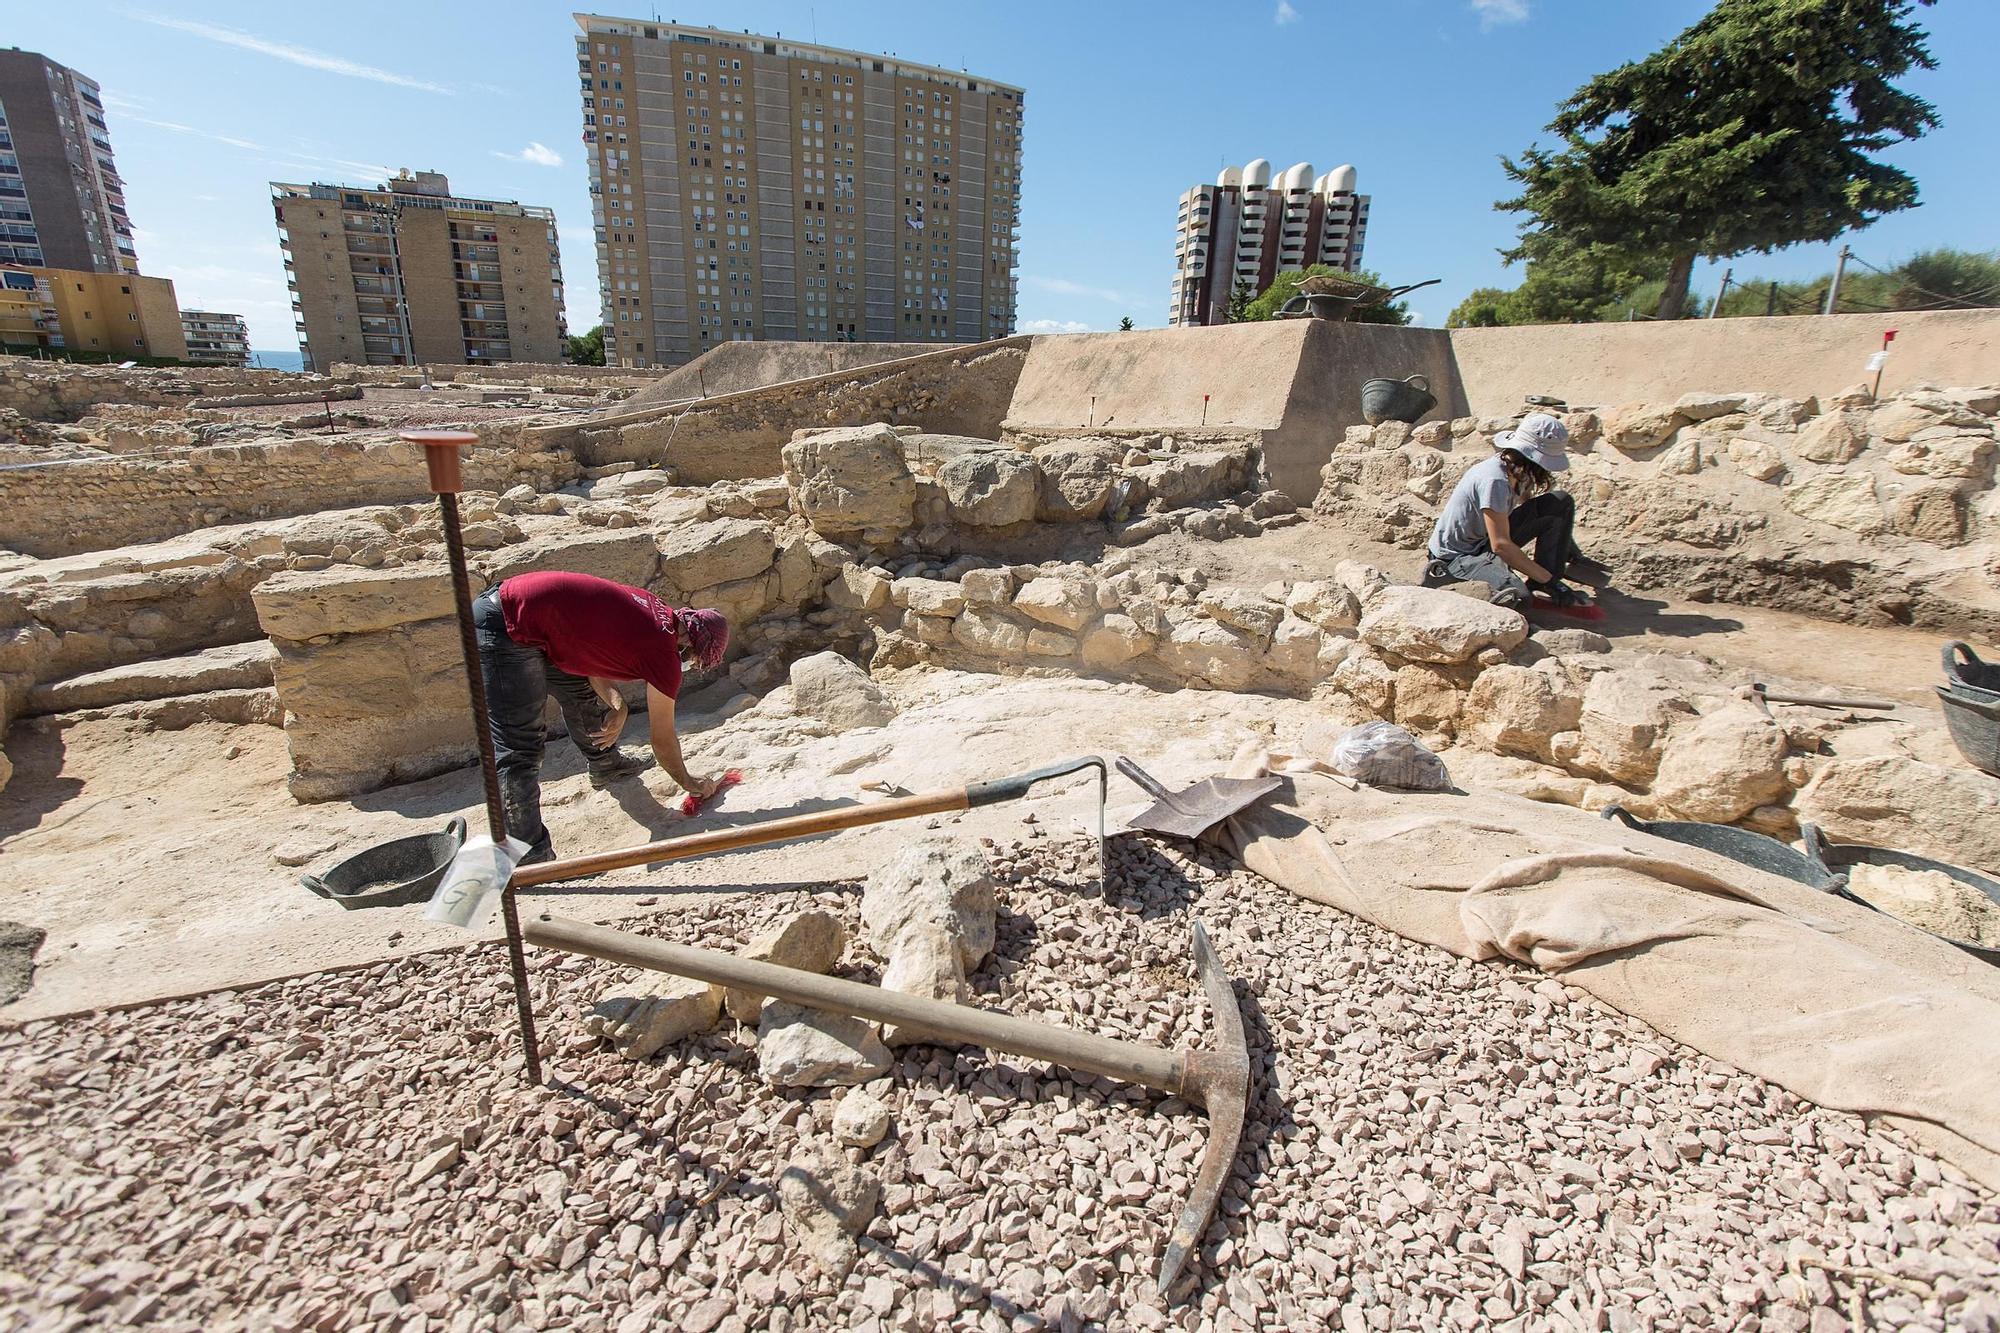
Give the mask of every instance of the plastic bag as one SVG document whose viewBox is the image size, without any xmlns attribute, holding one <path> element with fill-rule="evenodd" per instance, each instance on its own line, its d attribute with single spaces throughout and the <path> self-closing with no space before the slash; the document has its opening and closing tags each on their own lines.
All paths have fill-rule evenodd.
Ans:
<svg viewBox="0 0 2000 1333">
<path fill-rule="evenodd" d="M 1451 789 L 1451 780 L 1444 762 L 1404 728 L 1388 722 L 1378 721 L 1357 726 L 1344 732 L 1332 747 L 1331 762 L 1334 771 L 1372 786 L 1419 791 L 1442 791 Z"/>
<path fill-rule="evenodd" d="M 516 866 L 529 849 L 528 844 L 510 835 L 503 845 L 496 845 L 488 835 L 478 835 L 465 842 L 454 857 L 425 912 L 425 919 L 474 930 L 488 918 Z"/>
</svg>

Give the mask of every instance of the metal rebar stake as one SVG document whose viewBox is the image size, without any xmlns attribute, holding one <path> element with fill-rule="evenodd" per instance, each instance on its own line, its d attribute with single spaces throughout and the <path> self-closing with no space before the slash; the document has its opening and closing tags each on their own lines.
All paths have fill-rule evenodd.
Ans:
<svg viewBox="0 0 2000 1333">
<path fill-rule="evenodd" d="M 406 431 L 400 438 L 425 446 L 431 489 L 437 495 L 451 574 L 463 661 L 474 719 L 490 836 L 497 845 L 504 845 L 508 834 L 489 722 L 488 707 L 475 632 L 457 501 L 461 480 L 459 449 L 477 442 L 475 433 L 454 431 Z M 526 1075 L 531 1085 L 543 1081 L 514 885 L 510 882 L 502 889 L 500 901 Z"/>
</svg>

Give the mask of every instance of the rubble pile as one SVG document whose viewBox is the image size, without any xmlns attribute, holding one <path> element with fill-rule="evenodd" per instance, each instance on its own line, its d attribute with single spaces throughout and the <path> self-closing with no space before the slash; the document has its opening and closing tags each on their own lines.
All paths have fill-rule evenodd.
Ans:
<svg viewBox="0 0 2000 1333">
<path fill-rule="evenodd" d="M 1560 484 L 1575 495 L 1586 544 L 1617 566 L 1621 582 L 1707 601 L 1757 604 L 1859 623 L 1924 625 L 1959 633 L 2000 629 L 2000 606 L 1991 592 L 2000 563 L 2000 500 L 1993 489 L 2000 387 L 1913 388 L 1877 402 L 1859 385 L 1824 404 L 1751 393 L 1691 393 L 1669 404 L 1641 403 L 1566 413 L 1573 465 Z M 1495 436 L 1514 420 L 1466 417 L 1447 422 L 1350 426 L 1324 469 L 1315 511 L 1368 538 L 1420 550 L 1460 473 L 1491 453 Z"/>
<path fill-rule="evenodd" d="M 1207 1020 L 1187 955 L 1190 913 L 1205 920 L 1244 1000 L 1254 1069 L 1250 1127 L 1219 1216 L 1171 1309 L 1152 1290 L 1153 1269 L 1207 1129 L 1200 1115 L 1145 1091 L 970 1051 L 906 1045 L 861 1089 L 776 1089 L 758 1075 L 758 1029 L 728 1023 L 633 1063 L 586 1029 L 590 1005 L 623 970 L 580 958 L 531 951 L 531 973 L 555 1078 L 542 1090 L 521 1088 L 503 956 L 490 946 L 0 1033 L 0 1298 L 22 1321 L 230 1329 L 348 1325 L 715 1329 L 1109 1327 L 1763 1327 L 1991 1327 L 2000 1317 L 2000 1201 L 1888 1135 L 1707 1060 L 1535 972 L 1465 962 L 1299 901 L 1206 852 L 1137 838 L 1114 841 L 1108 894 L 1094 892 L 1089 845 L 1034 839 L 988 850 L 1000 906 L 992 955 L 968 976 L 972 1002 L 1144 1041 L 1198 1044 Z M 672 939 L 735 948 L 803 909 L 836 917 L 855 941 L 849 976 L 875 977 L 857 893 L 840 887 L 695 904 L 639 925 Z"/>
</svg>

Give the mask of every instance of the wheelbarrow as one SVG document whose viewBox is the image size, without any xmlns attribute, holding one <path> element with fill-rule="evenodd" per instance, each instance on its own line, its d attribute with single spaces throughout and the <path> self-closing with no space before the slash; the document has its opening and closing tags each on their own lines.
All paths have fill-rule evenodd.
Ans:
<svg viewBox="0 0 2000 1333">
<path fill-rule="evenodd" d="M 1409 292 L 1441 282 L 1436 279 L 1400 287 L 1386 288 L 1332 275 L 1315 275 L 1300 282 L 1298 293 L 1285 302 L 1278 312 L 1278 318 L 1315 318 L 1337 322 L 1346 321 L 1356 310 L 1382 306 Z"/>
<path fill-rule="evenodd" d="M 299 882 L 308 890 L 352 910 L 372 907 L 402 905 L 426 899 L 440 882 L 465 839 L 467 824 L 463 818 L 453 817 L 442 832 L 400 838 L 373 846 L 337 864 L 322 875 L 304 874 Z"/>
<path fill-rule="evenodd" d="M 1860 844 L 1826 842 L 1814 828 L 1807 840 L 1808 851 L 1830 875 L 1840 878 L 1841 886 L 1830 891 L 1877 912 L 1885 910 L 1863 898 L 1845 885 L 1852 867 L 1863 864 L 1919 872 L 1939 872 L 2000 904 L 2000 882 L 1961 866 L 1906 852 Z M 1996 966 L 2000 966 L 2000 949 L 1974 941 L 1926 931 L 1970 954 Z"/>
</svg>

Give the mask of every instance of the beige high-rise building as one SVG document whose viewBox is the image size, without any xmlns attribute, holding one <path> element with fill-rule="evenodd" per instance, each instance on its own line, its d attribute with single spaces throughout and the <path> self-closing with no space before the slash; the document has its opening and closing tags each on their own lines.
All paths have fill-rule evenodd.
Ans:
<svg viewBox="0 0 2000 1333">
<path fill-rule="evenodd" d="M 305 368 L 322 371 L 338 363 L 383 365 L 561 361 L 566 347 L 563 289 L 554 213 L 548 208 L 452 195 L 447 178 L 436 172 L 404 172 L 379 188 L 272 183 L 273 201 Z"/>
<path fill-rule="evenodd" d="M 576 40 L 607 363 L 634 366 L 677 364 L 726 341 L 976 342 L 1007 335 L 1014 329 L 1024 92 L 993 80 L 889 57 L 708 28 L 579 14 Z"/>
<path fill-rule="evenodd" d="M 232 313 L 184 309 L 179 312 L 189 361 L 196 363 L 241 366 L 247 365 L 251 358 L 246 322 L 242 316 Z"/>
</svg>

